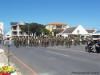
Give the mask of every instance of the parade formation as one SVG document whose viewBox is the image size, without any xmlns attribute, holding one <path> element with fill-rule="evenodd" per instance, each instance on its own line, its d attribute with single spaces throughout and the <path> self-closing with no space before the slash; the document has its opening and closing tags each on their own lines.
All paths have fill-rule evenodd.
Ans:
<svg viewBox="0 0 100 75">
<path fill-rule="evenodd" d="M 23 46 L 27 46 L 27 45 L 31 47 L 32 46 L 40 46 L 45 47 L 52 46 L 56 46 L 61 45 L 62 46 L 66 46 L 66 48 L 70 48 L 72 44 L 73 45 L 77 46 L 75 45 L 85 44 L 86 42 L 86 40 L 79 41 L 81 40 L 77 37 L 78 38 L 66 37 L 67 38 L 61 37 L 54 37 L 50 36 L 52 37 L 28 37 L 30 38 L 22 37 L 14 37 L 13 40 L 15 46 L 18 47 Z"/>
<path fill-rule="evenodd" d="M 93 39 L 89 37 L 90 38 L 83 38 L 70 36 L 65 38 L 60 36 L 56 37 L 57 36 L 47 36 L 37 37 L 39 36 L 35 37 L 31 36 L 29 37 L 15 37 L 13 38 L 13 42 L 14 46 L 16 46 L 18 48 L 23 46 L 24 47 L 28 46 L 31 47 L 42 47 L 57 46 L 65 46 L 67 48 L 71 48 L 72 45 L 76 46 L 79 45 L 77 46 L 82 45 L 86 45 L 86 48 L 85 48 L 87 52 L 90 52 L 88 53 L 93 52 L 94 47 L 93 49 L 94 45 L 96 50 L 95 52 L 100 53 L 100 40 L 99 38 L 96 42 L 94 41 L 93 40 Z"/>
<path fill-rule="evenodd" d="M 0 3 L 0 75 L 100 75 L 100 23 L 99 19 L 100 15 L 100 0 L 1 0 Z"/>
</svg>

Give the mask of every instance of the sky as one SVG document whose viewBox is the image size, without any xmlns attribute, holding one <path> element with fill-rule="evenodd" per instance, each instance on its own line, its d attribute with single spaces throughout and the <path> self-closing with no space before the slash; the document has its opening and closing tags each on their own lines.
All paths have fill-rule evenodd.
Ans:
<svg viewBox="0 0 100 75">
<path fill-rule="evenodd" d="M 0 22 L 4 22 L 4 27 L 5 31 L 4 31 L 5 33 L 9 31 L 10 29 L 10 22 L 27 22 L 29 23 L 34 22 L 42 24 L 47 24 L 53 22 L 61 22 L 67 24 L 69 24 L 71 26 L 83 25 L 83 27 L 88 28 L 97 28 L 95 29 L 100 30 L 100 0 L 0 0 Z"/>
</svg>

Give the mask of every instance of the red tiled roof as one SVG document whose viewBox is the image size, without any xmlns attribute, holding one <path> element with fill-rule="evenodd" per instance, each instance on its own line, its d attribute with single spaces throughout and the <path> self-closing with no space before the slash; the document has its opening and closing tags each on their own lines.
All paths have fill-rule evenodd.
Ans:
<svg viewBox="0 0 100 75">
<path fill-rule="evenodd" d="M 47 24 L 48 25 L 67 25 L 69 24 L 65 24 L 60 22 L 55 22 Z"/>
<path fill-rule="evenodd" d="M 89 33 L 91 33 L 95 32 L 95 29 L 87 29 L 85 30 Z"/>
</svg>

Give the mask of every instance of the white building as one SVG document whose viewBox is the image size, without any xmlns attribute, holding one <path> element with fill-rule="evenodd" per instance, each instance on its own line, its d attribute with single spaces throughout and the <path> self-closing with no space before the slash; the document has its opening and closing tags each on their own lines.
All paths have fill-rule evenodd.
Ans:
<svg viewBox="0 0 100 75">
<path fill-rule="evenodd" d="M 11 31 L 7 32 L 9 33 L 6 33 L 4 38 L 8 40 L 11 40 L 12 35 L 11 37 Z"/>
<path fill-rule="evenodd" d="M 100 30 L 98 31 L 96 31 L 96 32 L 92 34 L 93 40 L 97 40 L 100 39 Z"/>
<path fill-rule="evenodd" d="M 46 29 L 47 29 L 52 32 L 54 30 L 61 30 L 61 31 L 67 28 L 69 28 L 69 26 L 70 25 L 59 22 L 55 22 L 47 24 L 46 25 Z"/>
<path fill-rule="evenodd" d="M 79 25 L 75 27 L 71 27 L 66 29 L 62 32 L 57 35 L 60 35 L 66 37 L 69 35 L 75 35 L 88 36 L 91 34 L 94 34 L 92 33 L 96 30 L 92 29 L 86 29 L 81 25 Z"/>
<path fill-rule="evenodd" d="M 86 30 L 90 36 L 94 34 L 96 31 L 96 29 L 86 29 Z"/>
<path fill-rule="evenodd" d="M 0 22 L 0 34 L 3 35 L 4 33 L 4 23 L 2 22 Z"/>
<path fill-rule="evenodd" d="M 27 36 L 26 33 L 22 32 L 21 30 L 21 26 L 25 25 L 25 23 L 23 22 L 12 22 L 11 25 L 11 36 L 14 37 L 19 36 L 17 37 L 23 36 Z"/>
</svg>

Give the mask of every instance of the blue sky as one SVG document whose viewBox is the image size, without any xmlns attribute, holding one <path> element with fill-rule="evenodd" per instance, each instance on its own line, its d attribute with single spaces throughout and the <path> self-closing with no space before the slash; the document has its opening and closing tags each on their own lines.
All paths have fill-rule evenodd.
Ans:
<svg viewBox="0 0 100 75">
<path fill-rule="evenodd" d="M 4 22 L 5 24 L 5 34 L 10 28 L 10 22 L 17 22 L 21 21 L 28 22 L 35 22 L 43 24 L 45 24 L 53 22 L 62 22 L 70 25 L 71 26 L 75 26 L 80 24 L 87 28 L 95 28 L 100 30 L 100 0 L 0 0 L 0 22 Z"/>
</svg>

